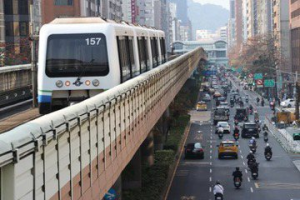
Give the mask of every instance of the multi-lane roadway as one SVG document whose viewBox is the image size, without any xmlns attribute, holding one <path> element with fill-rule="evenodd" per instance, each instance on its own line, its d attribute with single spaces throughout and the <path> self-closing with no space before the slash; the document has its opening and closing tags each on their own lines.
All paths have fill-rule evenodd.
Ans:
<svg viewBox="0 0 300 200">
<path fill-rule="evenodd" d="M 247 156 L 249 152 L 249 146 L 248 148 L 249 139 L 244 139 L 240 138 L 238 142 L 239 146 L 239 155 L 238 159 L 225 159 L 219 160 L 217 146 L 221 141 L 215 133 L 215 128 L 210 117 L 200 118 L 196 123 L 192 123 L 190 129 L 186 144 L 190 142 L 201 142 L 205 150 L 205 156 L 203 160 L 195 159 L 185 159 L 183 153 L 182 155 L 169 191 L 167 200 L 184 199 L 207 200 L 214 200 L 214 196 L 212 192 L 215 183 L 218 179 L 225 188 L 224 199 L 237 200 L 241 200 L 245 199 L 252 200 L 300 200 L 300 173 L 295 166 L 292 161 L 299 159 L 300 161 L 300 156 L 288 154 L 273 137 L 269 133 L 269 143 L 273 151 L 273 156 L 271 161 L 266 161 L 264 154 L 265 143 L 262 136 L 257 141 L 258 147 L 256 155 L 255 153 L 256 158 L 259 163 L 259 176 L 257 180 L 253 180 L 247 166 Z M 243 182 L 241 189 L 234 189 L 232 173 L 236 167 L 240 167 L 243 173 Z M 260 116 L 260 119 L 263 121 L 266 114 L 272 113 L 266 102 L 265 107 L 255 106 Z M 257 95 L 254 91 L 244 91 L 239 88 L 241 96 L 244 97 L 247 93 L 250 97 L 250 103 L 254 106 Z M 233 120 L 235 112 L 235 107 L 230 109 L 230 122 L 232 131 L 234 127 Z M 232 134 L 225 134 L 223 140 L 229 139 L 233 140 Z M 215 107 L 215 102 L 212 101 L 208 103 L 209 110 Z M 203 112 L 203 116 L 210 116 L 209 111 Z M 235 88 L 239 87 L 233 81 Z M 253 116 L 251 116 L 249 121 L 253 121 Z"/>
</svg>

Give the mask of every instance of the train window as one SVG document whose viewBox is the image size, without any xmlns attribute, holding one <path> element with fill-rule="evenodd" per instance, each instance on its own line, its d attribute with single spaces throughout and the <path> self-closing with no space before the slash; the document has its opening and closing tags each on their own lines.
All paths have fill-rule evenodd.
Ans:
<svg viewBox="0 0 300 200">
<path fill-rule="evenodd" d="M 144 44 L 145 37 L 139 37 L 138 40 L 138 50 L 139 54 L 140 66 L 140 72 L 142 73 L 146 71 L 147 71 L 146 55 L 145 52 L 146 54 L 145 49 L 145 42 Z"/>
<path fill-rule="evenodd" d="M 130 58 L 131 67 L 132 73 L 132 77 L 138 76 L 140 73 L 140 71 L 139 66 L 136 65 L 134 57 L 134 52 L 133 41 L 133 37 L 128 37 L 128 43 Z"/>
<path fill-rule="evenodd" d="M 156 39 L 152 37 L 151 40 L 151 48 L 153 63 L 153 68 L 154 68 L 158 65 L 157 54 Z"/>
<path fill-rule="evenodd" d="M 159 51 L 160 53 L 159 46 L 159 38 L 157 38 L 159 37 L 155 38 L 156 50 L 156 55 L 158 64 L 156 65 L 159 65 L 161 61 L 160 62 L 160 58 Z"/>
<path fill-rule="evenodd" d="M 163 63 L 167 62 L 166 61 L 166 56 L 165 58 L 166 54 L 165 43 L 165 39 L 164 38 L 160 38 L 161 53 Z"/>
<path fill-rule="evenodd" d="M 125 82 L 125 81 L 130 79 L 131 78 L 131 74 L 130 63 L 128 51 L 128 41 L 127 37 L 118 36 L 117 38 L 118 48 L 119 60 L 121 72 L 121 82 Z"/>
<path fill-rule="evenodd" d="M 64 77 L 81 76 L 79 77 L 88 76 L 106 76 L 109 72 L 108 56 L 105 35 L 98 33 L 96 34 L 60 34 L 50 35 L 47 42 L 46 65 L 46 75 L 49 77 Z"/>
<path fill-rule="evenodd" d="M 146 58 L 147 72 L 149 70 L 150 64 L 150 58 L 148 50 L 148 38 L 147 40 L 144 36 L 143 40 L 145 53 Z"/>
</svg>

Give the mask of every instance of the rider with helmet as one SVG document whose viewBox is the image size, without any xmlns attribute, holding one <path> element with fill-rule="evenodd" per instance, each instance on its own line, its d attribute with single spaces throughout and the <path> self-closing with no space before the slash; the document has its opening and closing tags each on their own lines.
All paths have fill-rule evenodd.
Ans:
<svg viewBox="0 0 300 200">
<path fill-rule="evenodd" d="M 223 187 L 218 180 L 217 182 L 216 180 L 216 183 L 213 189 L 213 193 L 215 196 L 216 197 L 223 197 L 224 192 L 224 188 Z"/>
<path fill-rule="evenodd" d="M 233 175 L 233 179 L 235 182 L 235 178 L 239 178 L 242 183 L 242 177 L 243 175 L 239 168 L 240 167 L 236 167 L 236 170 L 233 172 L 232 177 Z"/>
</svg>

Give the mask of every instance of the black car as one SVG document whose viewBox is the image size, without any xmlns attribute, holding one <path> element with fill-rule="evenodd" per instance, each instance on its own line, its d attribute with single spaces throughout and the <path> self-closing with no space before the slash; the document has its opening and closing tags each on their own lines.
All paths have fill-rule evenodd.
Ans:
<svg viewBox="0 0 300 200">
<path fill-rule="evenodd" d="M 253 123 L 244 123 L 244 125 L 243 125 L 241 134 L 242 138 L 251 137 L 249 138 L 254 137 L 258 138 L 259 136 L 259 132 L 257 124 L 256 124 L 252 122 Z"/>
<path fill-rule="evenodd" d="M 246 108 L 238 108 L 237 107 L 236 112 L 234 119 L 239 121 L 240 122 L 244 121 L 248 121 L 248 113 Z"/>
<path fill-rule="evenodd" d="M 188 143 L 185 147 L 185 158 L 191 157 L 195 157 L 203 159 L 204 157 L 204 150 L 202 146 L 199 142 L 195 143 Z"/>
<path fill-rule="evenodd" d="M 227 99 L 225 97 L 221 96 L 222 97 L 218 97 L 217 100 L 221 102 L 225 102 Z"/>
</svg>

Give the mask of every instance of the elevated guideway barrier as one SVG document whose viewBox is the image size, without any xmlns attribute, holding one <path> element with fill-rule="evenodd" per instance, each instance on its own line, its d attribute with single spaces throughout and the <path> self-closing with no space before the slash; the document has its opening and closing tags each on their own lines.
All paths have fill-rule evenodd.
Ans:
<svg viewBox="0 0 300 200">
<path fill-rule="evenodd" d="M 0 193 L 1 199 L 101 199 L 114 183 L 153 127 L 197 66 L 200 60 L 206 60 L 206 55 L 203 49 L 198 48 L 133 79 L 78 104 L 44 116 L 24 124 L 0 135 Z"/>
<path fill-rule="evenodd" d="M 30 63 L 25 65 L 21 65 L 9 66 L 0 67 L 0 107 L 14 102 L 20 100 L 26 99 L 31 97 L 31 67 Z"/>
</svg>

